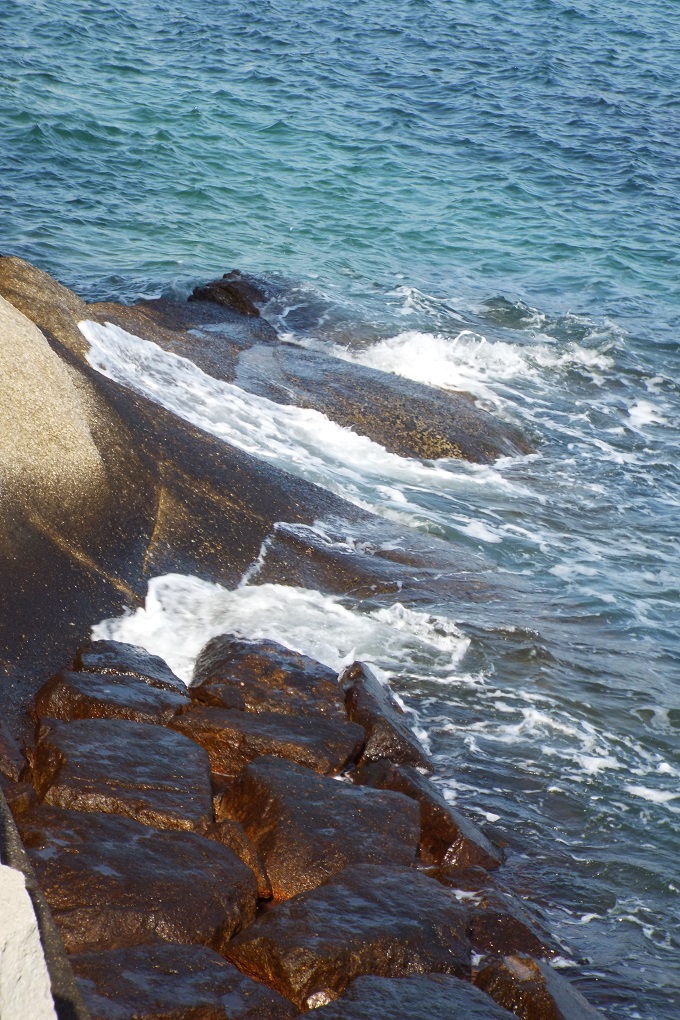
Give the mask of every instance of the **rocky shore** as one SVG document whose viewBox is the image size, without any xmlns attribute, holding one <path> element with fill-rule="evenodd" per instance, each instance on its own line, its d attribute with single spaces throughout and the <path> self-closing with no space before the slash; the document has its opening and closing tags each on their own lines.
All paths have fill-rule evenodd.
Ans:
<svg viewBox="0 0 680 1020">
<path fill-rule="evenodd" d="M 234 587 L 267 541 L 268 558 L 259 579 L 330 592 L 393 593 L 414 606 L 427 599 L 474 600 L 494 597 L 493 582 L 477 563 L 435 539 L 404 532 L 330 493 L 211 437 L 159 405 L 97 373 L 87 361 L 86 323 L 110 323 L 191 361 L 208 374 L 275 402 L 318 410 L 404 457 L 461 457 L 482 463 L 531 448 L 516 429 L 480 410 L 467 395 L 445 393 L 281 342 L 260 313 L 271 286 L 233 273 L 196 290 L 188 302 L 144 301 L 131 307 L 85 303 L 34 266 L 0 257 L 0 369 L 6 398 L 0 411 L 0 554 L 3 577 L 0 641 L 6 723 L 0 738 L 0 782 L 42 894 L 66 951 L 79 991 L 54 993 L 58 1016 L 99 1020 L 282 1020 L 312 1010 L 323 1020 L 453 1020 L 458 1017 L 575 1020 L 599 1015 L 552 964 L 566 956 L 533 909 L 503 888 L 503 847 L 441 795 L 432 764 L 390 691 L 359 661 L 340 673 L 271 640 L 247 641 L 229 633 L 216 636 L 200 653 L 188 688 L 162 660 L 128 644 L 88 641 L 93 623 L 141 603 L 149 578 L 172 570 Z M 339 552 L 316 537 L 310 526 L 319 519 L 350 522 L 365 541 Z"/>
</svg>

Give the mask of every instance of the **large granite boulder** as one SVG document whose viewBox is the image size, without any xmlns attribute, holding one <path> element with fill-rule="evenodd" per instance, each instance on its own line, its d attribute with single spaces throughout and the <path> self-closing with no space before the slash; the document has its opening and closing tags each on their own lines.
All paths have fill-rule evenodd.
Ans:
<svg viewBox="0 0 680 1020">
<path fill-rule="evenodd" d="M 352 982 L 342 997 L 314 1012 L 314 1017 L 320 1020 L 409 1020 L 511 1020 L 512 1015 L 500 1007 L 469 983 L 451 975 L 428 974 L 397 978 L 363 976 Z"/>
<path fill-rule="evenodd" d="M 409 865 L 414 862 L 419 833 L 418 805 L 401 794 L 364 789 L 318 775 L 303 767 L 274 757 L 261 757 L 243 769 L 223 799 L 221 813 L 240 821 L 261 855 L 276 899 L 282 900 L 314 888 L 345 868 L 360 864 Z"/>
<path fill-rule="evenodd" d="M 31 754 L 33 784 L 41 800 L 49 805 L 80 811 L 93 811 L 123 815 L 159 829 L 204 830 L 213 820 L 212 796 L 209 759 L 204 749 L 180 733 L 162 727 L 121 720 L 85 719 L 67 723 L 50 721 L 42 726 L 40 738 Z"/>
<path fill-rule="evenodd" d="M 135 678 L 152 687 L 186 695 L 186 686 L 182 680 L 176 676 L 164 660 L 159 656 L 151 654 L 144 648 L 121 642 L 110 640 L 96 640 L 88 643 L 77 651 L 73 664 L 73 670 L 100 675 L 110 674 Z"/>
<path fill-rule="evenodd" d="M 191 698 L 201 703 L 231 707 L 235 696 L 241 697 L 246 712 L 276 712 L 293 715 L 325 715 L 346 719 L 343 690 L 334 671 L 309 657 L 289 649 L 272 640 L 247 641 L 226 633 L 211 639 L 199 654 L 194 667 L 194 676 L 190 689 Z"/>
<path fill-rule="evenodd" d="M 413 869 L 361 865 L 349 868 L 316 889 L 277 905 L 229 943 L 224 954 L 245 973 L 279 991 L 302 1009 L 323 1005 L 341 995 L 352 979 L 364 974 L 392 977 L 433 972 L 452 974 L 469 980 L 471 970 L 466 911 L 448 891 Z"/>
<path fill-rule="evenodd" d="M 17 822 L 20 834 L 67 951 L 73 953 L 164 941 L 207 945 L 222 952 L 232 935 L 254 919 L 257 890 L 254 875 L 231 851 L 218 843 L 191 832 L 162 832 L 124 817 L 41 806 L 19 816 Z"/>
<path fill-rule="evenodd" d="M 299 717 L 270 712 L 250 713 L 196 704 L 179 716 L 174 718 L 169 725 L 183 733 L 206 749 L 214 772 L 233 777 L 248 763 L 261 755 L 271 754 L 297 762 L 320 773 L 335 774 L 341 771 L 357 758 L 363 745 L 364 733 L 360 726 L 339 719 L 320 717 Z"/>
<path fill-rule="evenodd" d="M 344 670 L 339 680 L 345 690 L 345 702 L 349 718 L 363 727 L 366 733 L 366 739 L 363 755 L 364 760 L 388 759 L 394 762 L 413 765 L 428 771 L 433 769 L 418 740 L 406 721 L 405 714 L 385 686 L 381 684 L 364 664 L 355 662 Z"/>
<path fill-rule="evenodd" d="M 110 672 L 102 675 L 96 673 L 62 670 L 49 679 L 37 693 L 31 712 L 34 719 L 49 718 L 67 720 L 94 718 L 128 720 L 144 723 L 165 725 L 181 710 L 192 703 L 187 693 L 156 687 L 135 676 Z"/>
<path fill-rule="evenodd" d="M 249 979 L 214 951 L 202 946 L 183 946 L 164 944 L 85 953 L 72 956 L 70 960 L 92 1020 L 290 1020 L 298 1014 L 294 1006 L 274 991 Z"/>
<path fill-rule="evenodd" d="M 367 761 L 351 773 L 352 780 L 356 783 L 380 789 L 395 790 L 419 802 L 421 831 L 419 850 L 419 859 L 424 864 L 445 864 L 460 867 L 481 866 L 488 869 L 496 869 L 502 860 L 502 855 L 477 825 L 447 802 L 436 786 L 412 766 L 395 764 L 387 759 Z"/>
</svg>

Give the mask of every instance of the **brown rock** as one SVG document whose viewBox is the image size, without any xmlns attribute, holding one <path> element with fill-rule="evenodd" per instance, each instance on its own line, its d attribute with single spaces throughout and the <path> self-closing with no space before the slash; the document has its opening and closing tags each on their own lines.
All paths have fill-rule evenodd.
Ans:
<svg viewBox="0 0 680 1020">
<path fill-rule="evenodd" d="M 382 789 L 395 790 L 419 801 L 421 830 L 419 857 L 423 864 L 437 864 L 454 865 L 461 868 L 479 865 L 487 869 L 496 869 L 502 861 L 502 854 L 489 840 L 477 825 L 449 804 L 434 784 L 411 766 L 394 764 L 387 759 L 372 762 L 367 762 L 352 772 L 351 777 L 355 783 Z"/>
<path fill-rule="evenodd" d="M 314 1012 L 315 1020 L 418 1020 L 511 1020 L 511 1015 L 470 984 L 451 975 L 439 974 L 427 974 L 396 978 L 364 976 L 352 982 L 342 997 Z"/>
<path fill-rule="evenodd" d="M 233 933 L 249 923 L 254 917 L 257 892 L 253 873 L 227 848 L 191 832 L 161 832 L 126 818 L 103 814 L 76 812 L 41 806 L 19 817 L 16 823 L 68 953 L 99 950 L 161 941 L 206 944 L 222 952 Z"/>
<path fill-rule="evenodd" d="M 321 663 L 270 640 L 246 641 L 227 634 L 212 638 L 197 657 L 190 693 L 195 700 L 205 704 L 222 704 L 226 707 L 238 707 L 227 702 L 237 694 L 241 696 L 246 711 L 253 712 L 267 711 L 295 715 L 321 714 L 345 719 L 344 694 L 335 672 Z"/>
<path fill-rule="evenodd" d="M 413 765 L 431 771 L 431 766 L 419 742 L 408 725 L 403 712 L 389 692 L 362 663 L 356 662 L 344 670 L 339 682 L 345 687 L 345 703 L 349 717 L 364 728 L 366 735 L 366 742 L 363 754 L 364 760 L 375 760 L 385 758 L 398 763 Z"/>
<path fill-rule="evenodd" d="M 203 835 L 219 842 L 226 846 L 236 854 L 251 870 L 255 876 L 258 887 L 258 896 L 263 899 L 270 899 L 272 895 L 272 886 L 261 858 L 256 848 L 246 834 L 240 822 L 229 819 L 223 819 L 208 826 Z"/>
<path fill-rule="evenodd" d="M 482 968 L 474 977 L 474 983 L 494 999 L 497 1003 L 524 1020 L 596 1020 L 601 1016 L 574 987 L 548 964 L 524 955 L 512 955 L 493 961 Z"/>
<path fill-rule="evenodd" d="M 209 762 L 205 750 L 181 734 L 161 727 L 120 720 L 78 720 L 70 723 L 52 722 L 42 727 L 41 735 L 33 752 L 32 772 L 34 785 L 41 800 L 50 805 L 75 810 L 120 814 L 160 829 L 203 830 L 213 819 Z"/>
<path fill-rule="evenodd" d="M 235 776 L 247 763 L 264 754 L 273 754 L 299 763 L 318 772 L 329 774 L 338 773 L 357 757 L 363 744 L 363 730 L 351 722 L 316 717 L 300 718 L 269 712 L 253 713 L 196 705 L 169 723 L 173 728 L 187 735 L 207 750 L 213 770 L 226 776 Z"/>
<path fill-rule="evenodd" d="M 530 913 L 516 897 L 498 890 L 486 890 L 477 896 L 473 905 L 468 904 L 470 915 L 470 937 L 474 949 L 481 955 L 510 956 L 525 954 L 535 957 L 555 957 L 560 954 L 560 948 L 556 941 Z"/>
<path fill-rule="evenodd" d="M 264 914 L 227 946 L 224 954 L 244 972 L 278 990 L 302 1009 L 324 1004 L 340 996 L 352 979 L 364 974 L 393 977 L 417 973 L 451 973 L 468 980 L 470 975 L 470 947 L 466 932 L 467 914 L 451 894 L 415 869 L 362 865 L 347 869 L 315 890 L 297 895 Z"/>
<path fill-rule="evenodd" d="M 227 307 L 247 316 L 259 317 L 260 311 L 256 304 L 263 304 L 266 300 L 266 295 L 260 284 L 251 277 L 243 274 L 239 270 L 234 270 L 205 285 L 195 287 L 188 301 L 208 301 Z"/>
<path fill-rule="evenodd" d="M 92 641 L 77 651 L 72 669 L 89 673 L 127 675 L 141 679 L 150 686 L 186 695 L 187 688 L 183 681 L 175 675 L 162 658 L 151 654 L 143 648 L 125 643 L 111 640 Z"/>
<path fill-rule="evenodd" d="M 274 757 L 261 757 L 245 768 L 225 796 L 221 811 L 241 822 L 262 856 L 275 899 L 283 900 L 316 887 L 348 866 L 360 864 L 409 865 L 414 862 L 419 832 L 418 809 L 414 802 L 400 794 L 359 788 L 318 775 L 303 767 Z"/>
<path fill-rule="evenodd" d="M 215 952 L 203 946 L 181 946 L 166 944 L 77 954 L 70 960 L 92 1020 L 222 1020 L 290 1020 L 298 1014 L 293 1005 L 275 992 L 247 978 Z"/>
<path fill-rule="evenodd" d="M 141 723 L 166 724 L 176 714 L 191 703 L 187 694 L 156 687 L 135 676 L 110 673 L 103 675 L 87 672 L 78 672 L 63 670 L 51 677 L 37 694 L 31 712 L 34 719 L 51 718 L 65 720 L 91 718 L 132 720 Z"/>
<path fill-rule="evenodd" d="M 30 783 L 25 781 L 15 782 L 4 775 L 0 774 L 0 789 L 3 793 L 12 814 L 16 818 L 21 814 L 38 805 L 38 799 L 34 789 Z"/>
</svg>

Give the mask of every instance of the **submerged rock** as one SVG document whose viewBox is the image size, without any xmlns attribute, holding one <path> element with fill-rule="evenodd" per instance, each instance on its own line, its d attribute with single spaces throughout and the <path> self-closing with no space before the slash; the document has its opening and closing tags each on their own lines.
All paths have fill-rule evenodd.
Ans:
<svg viewBox="0 0 680 1020">
<path fill-rule="evenodd" d="M 408 865 L 414 862 L 419 830 L 417 805 L 400 794 L 362 789 L 314 774 L 310 770 L 278 758 L 262 757 L 245 768 L 223 798 L 220 813 L 239 820 L 262 856 L 275 899 L 282 900 L 314 888 L 345 868 L 361 864 Z"/>
<path fill-rule="evenodd" d="M 95 673 L 63 670 L 50 678 L 37 694 L 30 713 L 35 719 L 50 718 L 68 720 L 91 718 L 131 720 L 141 723 L 164 724 L 185 707 L 191 704 L 191 700 L 186 693 L 152 685 L 133 675 L 110 673 L 99 675 Z"/>
<path fill-rule="evenodd" d="M 259 305 L 265 304 L 267 297 L 263 284 L 252 276 L 246 275 L 237 270 L 232 270 L 221 277 L 204 285 L 196 286 L 188 300 L 193 301 L 207 301 L 222 305 L 247 316 L 260 317 Z"/>
<path fill-rule="evenodd" d="M 524 1020 L 597 1020 L 601 1020 L 601 1014 L 591 1006 L 572 984 L 555 971 L 549 964 L 518 954 L 494 960 L 483 967 L 474 977 L 475 984 L 493 998 L 497 1003 Z"/>
<path fill-rule="evenodd" d="M 428 974 L 397 978 L 363 976 L 352 982 L 342 997 L 314 1012 L 314 1017 L 320 1020 L 402 1020 L 511 1020 L 512 1015 L 500 1007 L 469 983 L 450 975 Z"/>
<path fill-rule="evenodd" d="M 194 667 L 194 677 L 189 692 L 196 702 L 238 708 L 234 702 L 240 698 L 246 711 L 280 713 L 290 715 L 325 715 L 346 720 L 343 691 L 335 672 L 321 663 L 270 640 L 245 640 L 226 634 L 212 638 L 199 654 Z"/>
<path fill-rule="evenodd" d="M 77 954 L 70 960 L 92 1020 L 227 1020 L 291 1020 L 298 1012 L 293 1005 L 275 992 L 249 979 L 215 952 L 203 946 L 181 946 L 166 944 Z"/>
<path fill-rule="evenodd" d="M 322 1005 L 340 996 L 353 979 L 364 974 L 392 977 L 431 972 L 444 973 L 470 979 L 470 947 L 466 932 L 467 912 L 438 884 L 412 869 L 362 865 L 346 870 L 318 888 L 277 905 L 229 943 L 224 954 L 244 972 L 284 994 L 301 1009 Z"/>
<path fill-rule="evenodd" d="M 320 717 L 298 717 L 270 712 L 249 713 L 195 704 L 181 715 L 174 718 L 169 725 L 198 743 L 207 750 L 213 772 L 230 777 L 235 777 L 245 765 L 261 755 L 272 754 L 296 762 L 323 774 L 337 774 L 357 758 L 363 745 L 364 733 L 361 727 L 345 720 Z"/>
<path fill-rule="evenodd" d="M 71 953 L 164 941 L 208 945 L 222 952 L 233 934 L 254 919 L 257 893 L 254 875 L 229 849 L 192 832 L 161 832 L 127 818 L 41 806 L 19 816 L 17 823 L 26 849 L 67 951 Z"/>
<path fill-rule="evenodd" d="M 410 765 L 397 765 L 386 759 L 366 762 L 351 773 L 351 778 L 356 783 L 382 789 L 395 790 L 420 802 L 420 831 L 419 859 L 424 864 L 438 864 L 455 865 L 461 868 L 478 865 L 488 869 L 496 869 L 502 861 L 502 854 L 490 841 L 477 825 L 449 804 L 434 784 Z"/>
<path fill-rule="evenodd" d="M 102 812 L 123 815 L 159 829 L 203 830 L 213 819 L 209 760 L 205 750 L 181 734 L 162 727 L 126 721 L 95 719 L 66 723 L 50 722 L 42 727 L 42 733 L 32 753 L 32 778 L 40 799 L 49 805 L 80 811 Z"/>
<path fill-rule="evenodd" d="M 406 722 L 405 715 L 390 693 L 362 663 L 356 662 L 345 669 L 339 680 L 345 689 L 345 702 L 349 718 L 363 727 L 366 733 L 366 741 L 363 753 L 364 760 L 388 759 L 395 762 L 412 765 L 431 771 L 431 765 L 415 735 Z"/>
</svg>

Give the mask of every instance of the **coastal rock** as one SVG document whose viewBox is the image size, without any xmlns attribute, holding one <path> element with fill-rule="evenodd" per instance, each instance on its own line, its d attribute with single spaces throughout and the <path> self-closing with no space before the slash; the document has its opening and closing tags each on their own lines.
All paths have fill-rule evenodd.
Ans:
<svg viewBox="0 0 680 1020">
<path fill-rule="evenodd" d="M 512 1015 L 500 1007 L 469 983 L 451 975 L 427 974 L 396 978 L 362 976 L 352 982 L 342 997 L 314 1012 L 314 1017 L 320 1020 L 429 1020 L 511 1020 Z"/>
<path fill-rule="evenodd" d="M 92 1020 L 227 1020 L 290 1020 L 298 1014 L 293 1005 L 275 992 L 249 979 L 215 952 L 203 946 L 181 946 L 166 944 L 118 949 L 72 956 L 70 960 Z"/>
<path fill-rule="evenodd" d="M 237 821 L 230 819 L 223 819 L 209 825 L 202 834 L 223 844 L 233 851 L 254 874 L 257 882 L 258 892 L 258 897 L 262 899 L 270 899 L 272 895 L 272 887 L 261 857 L 256 848 L 246 834 L 241 824 Z"/>
<path fill-rule="evenodd" d="M 191 703 L 189 696 L 170 689 L 161 689 L 133 675 L 110 673 L 104 675 L 88 672 L 79 672 L 63 670 L 51 677 L 37 694 L 31 712 L 34 719 L 51 718 L 65 720 L 92 718 L 130 720 L 142 723 L 165 724 L 176 714 Z"/>
<path fill-rule="evenodd" d="M 254 874 L 227 848 L 192 832 L 162 832 L 124 817 L 40 806 L 17 819 L 19 831 L 65 946 L 70 953 L 113 948 L 162 941 L 207 945 L 222 952 L 232 935 L 254 919 L 257 892 Z"/>
<path fill-rule="evenodd" d="M 469 394 L 438 389 L 402 377 L 291 344 L 257 344 L 244 351 L 239 357 L 235 383 L 244 389 L 277 402 L 317 410 L 339 424 L 366 436 L 398 456 L 428 459 L 457 458 L 488 464 L 499 457 L 530 453 L 533 449 L 519 429 L 479 408 Z"/>
<path fill-rule="evenodd" d="M 237 270 L 234 270 L 204 285 L 196 286 L 188 300 L 193 301 L 209 301 L 226 307 L 247 316 L 260 317 L 260 311 L 258 306 L 266 303 L 267 297 L 260 281 L 256 281 L 252 276 L 246 275 Z"/>
<path fill-rule="evenodd" d="M 601 1014 L 591 1006 L 572 984 L 555 971 L 550 965 L 525 955 L 511 955 L 488 963 L 474 977 L 474 983 L 502 1006 L 523 1020 L 597 1020 L 601 1020 Z"/>
<path fill-rule="evenodd" d="M 0 720 L 0 774 L 15 782 L 19 781 L 26 761 L 19 745 L 5 723 Z"/>
<path fill-rule="evenodd" d="M 219 704 L 232 699 L 237 693 L 242 697 L 246 712 L 276 712 L 298 716 L 320 714 L 346 719 L 342 689 L 335 672 L 321 663 L 270 640 L 248 641 L 226 634 L 211 639 L 201 652 L 196 660 L 190 693 L 193 699 L 203 704 Z"/>
<path fill-rule="evenodd" d="M 120 814 L 159 829 L 203 830 L 213 819 L 209 761 L 205 750 L 181 734 L 162 727 L 120 720 L 85 719 L 68 723 L 51 721 L 42 727 L 40 737 L 32 753 L 32 779 L 40 799 L 49 805 L 75 810 Z"/>
<path fill-rule="evenodd" d="M 502 854 L 489 840 L 477 825 L 449 804 L 434 784 L 411 766 L 395 764 L 385 759 L 363 764 L 350 775 L 355 783 L 376 788 L 397 791 L 420 802 L 420 831 L 419 860 L 424 864 L 439 864 L 454 865 L 458 867 L 481 866 L 487 869 L 496 869 L 502 861 Z"/>
<path fill-rule="evenodd" d="M 172 720 L 170 726 L 200 744 L 208 753 L 213 771 L 232 778 L 248 763 L 261 755 L 272 754 L 291 760 L 323 774 L 335 774 L 341 771 L 360 754 L 364 736 L 362 728 L 348 721 L 315 717 L 297 717 L 268 712 L 252 713 L 195 705 Z"/>
<path fill-rule="evenodd" d="M 470 936 L 474 951 L 483 956 L 511 956 L 526 954 L 535 957 L 554 958 L 562 952 L 557 942 L 530 913 L 518 898 L 498 890 L 489 889 L 482 892 L 476 897 L 474 904 L 468 904 L 470 915 Z"/>
<path fill-rule="evenodd" d="M 389 759 L 393 762 L 417 766 L 431 772 L 431 766 L 419 742 L 407 723 L 403 712 L 389 692 L 361 662 L 355 662 L 344 670 L 339 682 L 345 687 L 345 702 L 349 718 L 363 727 L 366 734 L 366 741 L 363 753 L 363 760 Z"/>
<path fill-rule="evenodd" d="M 239 820 L 262 856 L 275 899 L 283 900 L 316 887 L 345 868 L 361 864 L 408 865 L 414 862 L 419 832 L 417 804 L 400 794 L 364 789 L 318 775 L 301 766 L 274 757 L 263 757 L 246 766 L 224 798 L 219 812 Z"/>
<path fill-rule="evenodd" d="M 72 670 L 101 675 L 106 674 L 124 675 L 136 678 L 152 687 L 177 693 L 186 696 L 186 686 L 182 680 L 176 676 L 167 664 L 161 657 L 153 655 L 143 648 L 126 643 L 110 640 L 101 640 L 91 642 L 77 651 Z"/>
<path fill-rule="evenodd" d="M 301 1009 L 317 1007 L 337 998 L 354 978 L 364 974 L 392 977 L 431 972 L 453 974 L 467 980 L 470 976 L 470 947 L 466 932 L 467 914 L 454 897 L 439 885 L 413 869 L 362 865 L 347 869 L 315 890 L 299 895 L 274 907 L 228 944 L 224 954 L 244 972 L 277 990 Z"/>
</svg>

